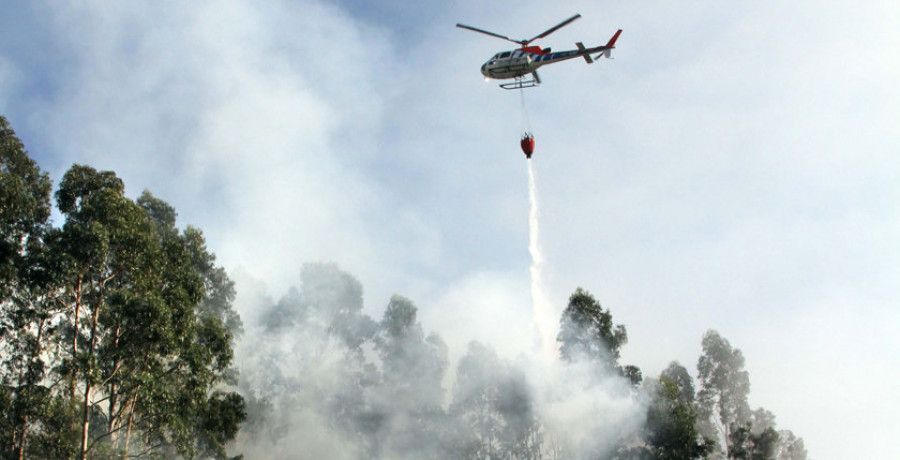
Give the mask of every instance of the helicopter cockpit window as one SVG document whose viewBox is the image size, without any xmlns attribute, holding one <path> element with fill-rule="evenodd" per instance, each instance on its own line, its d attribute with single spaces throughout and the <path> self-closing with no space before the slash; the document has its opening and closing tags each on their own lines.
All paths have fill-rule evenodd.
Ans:
<svg viewBox="0 0 900 460">
<path fill-rule="evenodd" d="M 499 57 L 502 58 L 506 58 L 510 56 L 511 54 L 511 52 L 507 51 L 509 52 L 505 52 L 501 53 Z"/>
</svg>

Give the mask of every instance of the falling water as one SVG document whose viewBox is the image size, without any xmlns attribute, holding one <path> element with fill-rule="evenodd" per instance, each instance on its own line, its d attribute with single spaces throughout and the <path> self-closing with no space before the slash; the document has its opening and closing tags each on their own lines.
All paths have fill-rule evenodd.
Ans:
<svg viewBox="0 0 900 460">
<path fill-rule="evenodd" d="M 534 319 L 540 341 L 540 349 L 546 360 L 553 360 L 556 356 L 556 343 L 555 339 L 556 329 L 555 315 L 551 304 L 547 301 L 544 291 L 542 278 L 543 270 L 543 256 L 540 249 L 539 241 L 538 204 L 534 171 L 532 161 L 527 160 L 530 208 L 529 217 L 529 250 L 532 260 L 530 268 L 531 282 L 531 290 Z"/>
</svg>

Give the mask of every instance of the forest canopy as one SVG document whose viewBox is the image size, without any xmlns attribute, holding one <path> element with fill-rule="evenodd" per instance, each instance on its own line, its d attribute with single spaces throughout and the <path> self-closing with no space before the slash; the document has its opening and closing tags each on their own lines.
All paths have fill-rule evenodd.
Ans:
<svg viewBox="0 0 900 460">
<path fill-rule="evenodd" d="M 3 238 L 0 244 L 0 350 L 3 356 L 0 371 L 0 429 L 4 458 L 93 458 L 151 453 L 189 457 L 225 457 L 225 444 L 234 438 L 246 415 L 244 399 L 229 389 L 234 338 L 241 330 L 240 318 L 231 306 L 235 294 L 233 284 L 208 250 L 200 229 L 175 227 L 175 209 L 146 191 L 136 201 L 124 196 L 124 183 L 112 172 L 75 164 L 65 173 L 53 197 L 65 223 L 57 228 L 49 220 L 51 206 L 50 179 L 31 159 L 4 117 L 0 117 L 0 203 Z"/>
<path fill-rule="evenodd" d="M 455 364 L 441 335 L 424 330 L 415 301 L 394 294 L 379 319 L 365 314 L 362 283 L 332 263 L 308 263 L 300 271 L 299 283 L 275 301 L 264 295 L 252 303 L 258 320 L 245 325 L 235 308 L 236 286 L 208 247 L 200 228 L 178 227 L 176 209 L 147 191 L 131 200 L 116 173 L 76 164 L 63 175 L 54 193 L 49 175 L 32 160 L 4 117 L 0 119 L 0 458 L 229 458 L 243 454 L 250 458 L 687 459 L 691 458 L 806 459 L 803 441 L 789 430 L 776 430 L 774 413 L 749 406 L 750 381 L 743 353 L 713 329 L 703 334 L 696 375 L 675 361 L 655 377 L 645 377 L 639 367 L 619 362 L 628 340 L 627 329 L 588 291 L 577 287 L 559 317 L 558 359 L 550 364 L 524 350 L 516 359 L 500 356 L 490 345 L 472 341 Z M 59 227 L 49 219 L 54 206 L 63 220 Z"/>
</svg>

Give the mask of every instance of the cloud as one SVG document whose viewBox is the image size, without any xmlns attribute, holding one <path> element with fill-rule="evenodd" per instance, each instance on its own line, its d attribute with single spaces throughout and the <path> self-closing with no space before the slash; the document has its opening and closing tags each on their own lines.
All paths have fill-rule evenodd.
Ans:
<svg viewBox="0 0 900 460">
<path fill-rule="evenodd" d="M 337 8 L 319 2 L 276 2 L 261 10 L 243 1 L 193 3 L 175 9 L 136 4 L 115 6 L 87 3 L 52 10 L 57 40 L 68 44 L 73 59 L 58 75 L 59 91 L 39 110 L 46 132 L 53 132 L 53 149 L 69 160 L 114 170 L 124 178 L 132 195 L 146 187 L 173 204 L 186 221 L 203 228 L 221 261 L 230 266 L 242 265 L 281 288 L 295 279 L 297 267 L 307 260 L 337 260 L 365 275 L 380 255 L 376 243 L 383 220 L 395 211 L 364 172 L 379 152 L 375 146 L 382 126 L 383 99 L 376 85 L 383 77 L 380 65 L 391 49 L 380 30 L 355 22 Z M 413 238 L 430 230 L 399 228 L 385 233 Z M 401 217 L 400 222 L 413 222 L 415 218 Z M 57 168 L 68 168 L 64 159 Z"/>
<path fill-rule="evenodd" d="M 18 70 L 13 62 L 0 56 L 0 87 L 9 88 L 17 88 L 22 79 L 22 75 Z M 9 103 L 8 99 L 11 97 L 12 91 L 7 92 L 0 92 L 0 106 L 7 106 Z"/>
</svg>

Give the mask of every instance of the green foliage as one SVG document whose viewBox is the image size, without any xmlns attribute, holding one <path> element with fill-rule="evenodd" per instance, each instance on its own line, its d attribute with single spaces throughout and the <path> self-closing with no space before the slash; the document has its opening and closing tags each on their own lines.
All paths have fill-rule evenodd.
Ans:
<svg viewBox="0 0 900 460">
<path fill-rule="evenodd" d="M 47 224 L 50 213 L 50 195 L 51 185 L 48 173 L 42 172 L 30 157 L 4 117 L 0 116 L 0 302 L 6 302 L 27 269 L 26 259 L 30 250 L 40 243 L 40 238 Z"/>
<path fill-rule="evenodd" d="M 230 306 L 235 294 L 233 284 L 207 249 L 201 231 L 190 227 L 182 233 L 175 226 L 175 210 L 146 191 L 136 203 L 124 195 L 124 184 L 114 173 L 76 164 L 64 175 L 55 194 L 57 205 L 65 220 L 61 229 L 49 227 L 50 180 L 30 160 L 4 118 L 0 117 L 0 198 L 3 239 L 0 245 L 0 359 L 0 451 L 3 457 L 53 458 L 118 457 L 127 454 L 225 457 L 224 444 L 234 438 L 245 415 L 243 398 L 218 388 L 227 383 L 234 335 L 240 332 L 240 319 Z"/>
<path fill-rule="evenodd" d="M 565 433 L 551 432 L 543 425 L 535 391 L 524 368 L 501 359 L 491 348 L 473 341 L 458 364 L 449 409 L 443 410 L 441 382 L 446 365 L 446 347 L 436 335 L 425 336 L 412 300 L 394 295 L 377 324 L 362 313 L 362 291 L 358 281 L 329 264 L 307 264 L 301 272 L 301 289 L 290 289 L 285 296 L 265 309 L 260 317 L 268 339 L 254 344 L 253 361 L 263 363 L 250 386 L 262 390 L 249 398 L 248 417 L 254 424 L 243 433 L 262 448 L 315 442 L 323 434 L 336 437 L 340 445 L 326 444 L 332 450 L 357 458 L 571 458 L 579 456 L 608 458 L 611 439 L 593 443 L 591 428 L 571 426 L 576 442 Z M 646 382 L 646 393 L 634 388 L 624 393 L 639 398 L 648 396 L 647 422 L 639 437 L 625 431 L 614 454 L 617 459 L 674 459 L 725 456 L 725 452 L 713 452 L 716 442 L 701 436 L 694 382 L 685 367 L 673 362 L 662 373 L 658 381 Z M 606 340 L 619 338 L 618 345 L 624 343 L 624 327 L 613 325 L 612 318 L 590 295 L 579 289 L 563 319 L 573 328 L 571 347 L 598 351 L 592 363 L 608 371 Z M 589 379 L 571 383 L 587 394 L 610 390 Z M 615 363 L 614 371 L 640 382 L 640 369 Z M 766 411 L 757 411 L 755 418 L 763 422 L 772 419 Z M 588 366 L 572 365 L 572 371 L 595 370 Z M 323 448 L 318 445 L 302 452 L 318 452 Z M 550 400 L 556 395 L 540 394 Z"/>
<path fill-rule="evenodd" d="M 383 380 L 389 398 L 394 407 L 403 407 L 410 411 L 432 410 L 441 406 L 443 399 L 443 391 L 441 381 L 447 368 L 447 346 L 441 338 L 434 334 L 425 337 L 421 325 L 416 319 L 417 308 L 408 298 L 393 295 L 381 321 L 379 333 L 375 337 L 375 347 L 383 367 Z"/>
<path fill-rule="evenodd" d="M 751 460 L 769 460 L 775 458 L 776 449 L 778 441 L 778 434 L 774 429 L 770 427 L 758 432 L 747 425 L 734 425 L 730 431 L 729 436 L 729 441 L 728 455 L 730 459 Z"/>
<path fill-rule="evenodd" d="M 463 429 L 457 434 L 455 451 L 460 458 L 540 458 L 543 436 L 539 418 L 534 408 L 532 391 L 521 371 L 501 360 L 491 348 L 477 342 L 470 342 L 466 355 L 459 361 L 450 410 L 451 415 L 463 421 Z"/>
<path fill-rule="evenodd" d="M 58 328 L 50 320 L 57 306 L 52 303 L 53 280 L 46 267 L 47 252 L 45 242 L 49 229 L 50 195 L 50 180 L 29 157 L 22 144 L 4 118 L 0 115 L 0 389 L 0 455 L 18 458 L 34 440 L 34 427 L 49 416 L 51 393 L 45 380 L 48 364 L 47 344 L 58 333 Z"/>
<path fill-rule="evenodd" d="M 615 457 L 619 460 L 669 459 L 673 460 L 703 458 L 710 453 L 714 446 L 713 442 L 702 437 L 696 427 L 697 415 L 695 404 L 692 379 L 685 368 L 676 362 L 672 362 L 661 374 L 658 380 L 649 380 L 645 385 L 650 397 L 644 429 L 637 443 L 627 443 L 619 449 Z"/>
<path fill-rule="evenodd" d="M 564 361 L 571 362 L 578 360 L 586 360 L 596 364 L 606 371 L 613 371 L 628 379 L 636 386 L 642 379 L 640 369 L 635 366 L 619 366 L 620 348 L 627 343 L 627 333 L 624 325 L 613 325 L 611 311 L 603 309 L 599 302 L 588 292 L 578 287 L 570 297 L 568 305 L 562 314 L 557 340 L 560 344 L 560 354 Z"/>
<path fill-rule="evenodd" d="M 657 385 L 654 399 L 648 411 L 648 417 L 646 425 L 647 433 L 647 443 L 652 453 L 653 458 L 663 460 L 691 459 L 702 458 L 709 452 L 711 445 L 700 436 L 695 427 L 697 415 L 693 405 L 693 401 L 685 398 L 685 389 L 662 374 Z"/>
<path fill-rule="evenodd" d="M 702 354 L 698 361 L 698 377 L 700 389 L 697 395 L 698 410 L 700 417 L 701 430 L 706 437 L 723 440 L 726 453 L 731 442 L 730 431 L 733 426 L 740 426 L 749 422 L 751 414 L 747 400 L 750 388 L 749 374 L 744 368 L 744 358 L 741 351 L 732 347 L 729 342 L 713 330 L 708 330 L 704 336 L 702 342 Z"/>
<path fill-rule="evenodd" d="M 145 190 L 136 201 L 125 196 L 125 183 L 112 172 L 75 164 L 65 173 L 54 196 L 65 223 L 58 229 L 49 223 L 51 188 L 49 176 L 38 168 L 4 118 L 0 116 L 0 458 L 119 458 L 130 456 L 153 458 L 228 458 L 226 445 L 235 439 L 245 419 L 253 421 L 245 433 L 261 437 L 275 407 L 288 408 L 340 431 L 340 439 L 354 440 L 360 457 L 447 458 L 541 458 L 565 455 L 557 446 L 548 446 L 531 385 L 523 369 L 502 360 L 489 347 L 473 342 L 458 365 L 449 410 L 445 410 L 442 382 L 448 365 L 448 347 L 437 334 L 424 335 L 413 301 L 394 295 L 378 323 L 363 313 L 362 285 L 332 264 L 307 264 L 302 269 L 300 290 L 294 289 L 261 315 L 273 346 L 288 334 L 300 344 L 287 355 L 263 354 L 263 359 L 300 368 L 299 375 L 288 375 L 275 365 L 258 394 L 250 391 L 247 399 L 227 388 L 235 383 L 232 346 L 244 326 L 232 307 L 236 288 L 207 246 L 200 228 L 178 229 L 176 209 Z M 727 455 L 731 458 L 806 460 L 803 441 L 788 430 L 775 431 L 774 415 L 762 409 L 749 412 L 749 377 L 742 353 L 712 330 L 703 337 L 703 353 L 698 362 L 699 392 L 686 369 L 674 362 L 644 388 L 650 388 L 646 424 L 639 439 L 629 439 L 617 453 L 617 458 L 685 459 Z M 644 379 L 639 368 L 618 363 L 628 333 L 590 293 L 578 288 L 560 318 L 559 349 L 564 362 L 586 361 L 607 375 L 618 374 L 636 386 Z M 280 436 L 288 431 L 281 419 Z"/>
<path fill-rule="evenodd" d="M 564 311 L 560 323 L 560 331 L 556 340 L 561 343 L 560 350 L 562 358 L 568 362 L 582 357 L 601 362 L 611 369 L 617 368 L 620 355 L 620 347 L 627 343 L 627 333 L 623 325 L 613 325 L 612 316 L 609 310 L 604 310 L 597 300 L 588 292 L 579 288 L 570 296 L 568 306 Z"/>
<path fill-rule="evenodd" d="M 807 452 L 802 438 L 798 437 L 790 430 L 780 430 L 778 433 L 778 444 L 776 450 L 776 458 L 780 460 L 807 460 Z"/>
<path fill-rule="evenodd" d="M 679 400 L 694 404 L 695 400 L 695 391 L 692 378 L 686 368 L 681 365 L 677 362 L 673 360 L 661 374 L 660 379 L 664 378 L 670 381 L 676 385 L 680 393 L 678 396 Z"/>
<path fill-rule="evenodd" d="M 199 427 L 198 433 L 201 451 L 213 457 L 223 459 L 228 457 L 224 448 L 225 444 L 235 437 L 242 422 L 246 417 L 245 403 L 242 397 L 234 393 L 226 393 L 215 391 L 207 400 L 200 411 L 198 423 Z"/>
</svg>

